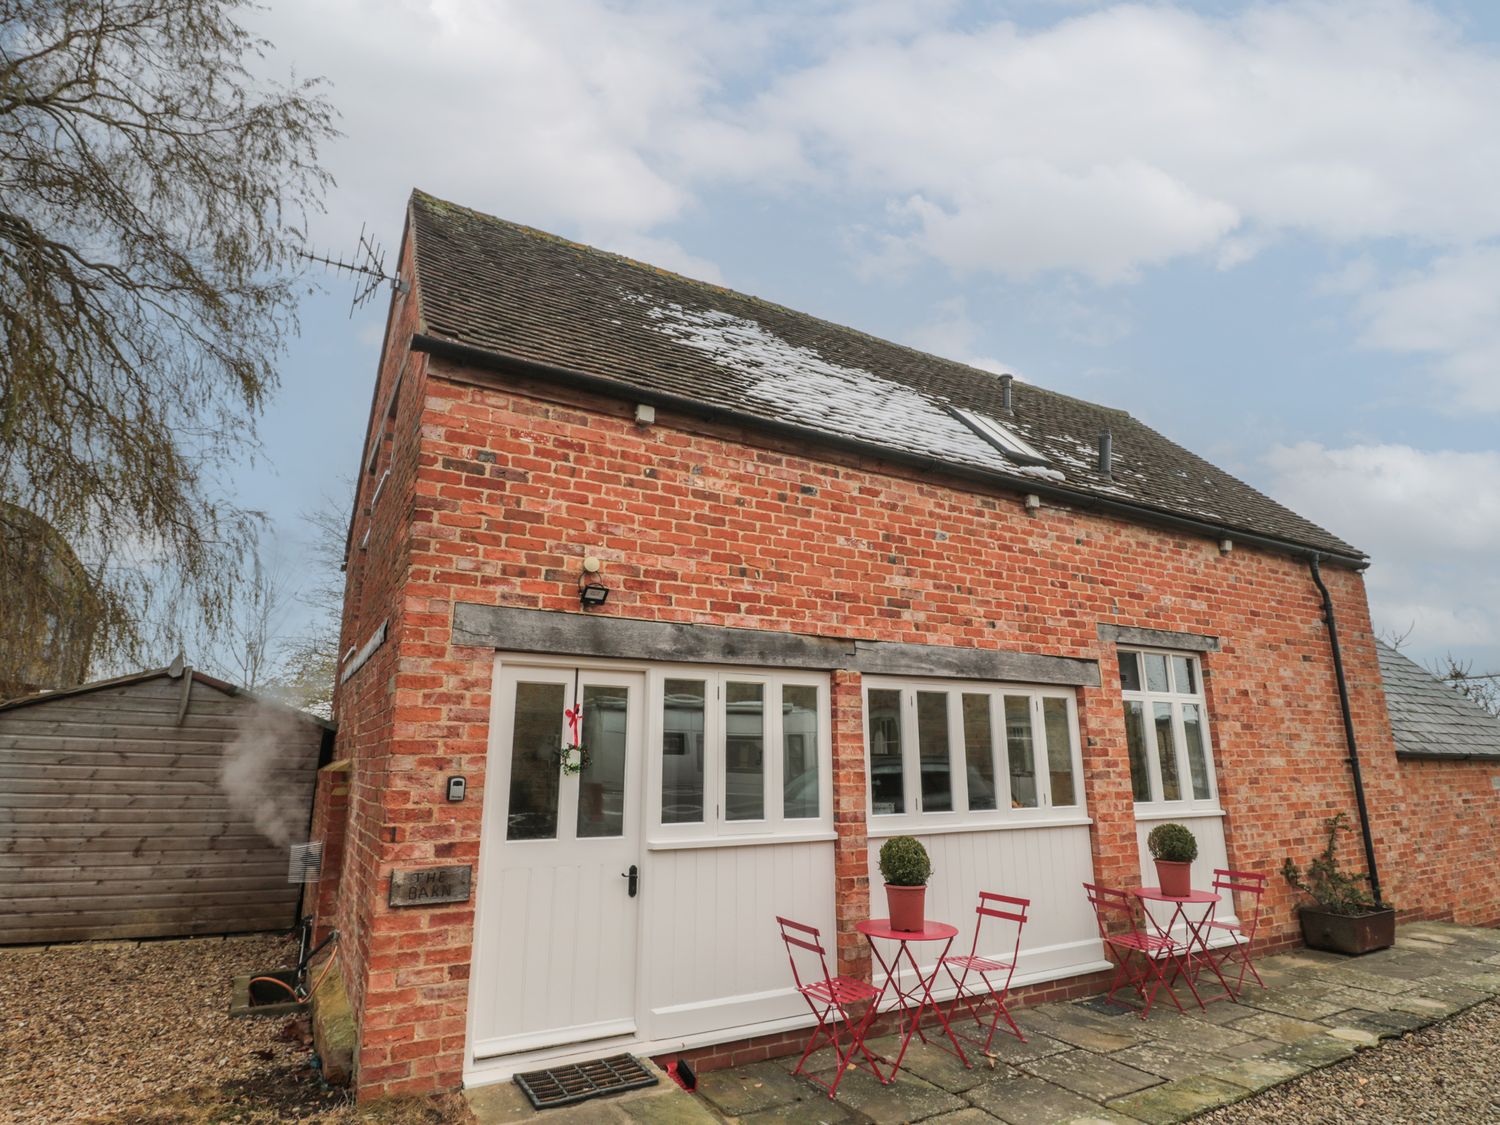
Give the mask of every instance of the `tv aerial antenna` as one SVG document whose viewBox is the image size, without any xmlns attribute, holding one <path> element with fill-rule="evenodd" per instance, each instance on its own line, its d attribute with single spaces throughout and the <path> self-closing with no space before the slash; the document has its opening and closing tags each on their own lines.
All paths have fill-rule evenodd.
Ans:
<svg viewBox="0 0 1500 1125">
<path fill-rule="evenodd" d="M 385 267 L 383 247 L 374 237 L 366 233 L 366 225 L 362 225 L 357 247 L 350 260 L 345 260 L 342 256 L 335 258 L 306 251 L 299 251 L 300 256 L 323 265 L 338 274 L 348 274 L 354 279 L 355 289 L 349 312 L 351 319 L 355 310 L 364 306 L 379 290 L 383 282 L 389 282 L 393 292 L 404 294 L 410 291 L 410 283 L 400 277 L 399 273 L 388 273 Z"/>
</svg>

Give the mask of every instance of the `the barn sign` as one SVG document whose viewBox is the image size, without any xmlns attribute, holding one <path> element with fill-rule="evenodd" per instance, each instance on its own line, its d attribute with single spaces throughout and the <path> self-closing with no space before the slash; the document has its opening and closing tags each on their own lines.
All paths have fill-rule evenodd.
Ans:
<svg viewBox="0 0 1500 1125">
<path fill-rule="evenodd" d="M 393 907 L 415 906 L 468 901 L 472 879 L 472 867 L 466 864 L 413 870 L 392 872 L 388 904 Z"/>
</svg>

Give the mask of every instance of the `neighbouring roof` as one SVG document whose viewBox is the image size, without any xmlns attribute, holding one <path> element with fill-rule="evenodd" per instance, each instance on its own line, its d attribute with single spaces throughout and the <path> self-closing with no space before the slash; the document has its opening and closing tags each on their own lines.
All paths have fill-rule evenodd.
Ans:
<svg viewBox="0 0 1500 1125">
<path fill-rule="evenodd" d="M 163 677 L 178 679 L 186 672 L 194 681 L 230 696 L 241 697 L 263 706 L 283 711 L 289 715 L 329 730 L 335 729 L 335 724 L 301 709 L 258 695 L 238 686 L 186 666 L 179 661 L 165 668 L 151 669 L 56 690 L 47 690 L 7 700 L 0 700 L 0 713 L 97 691 L 143 683 Z"/>
<path fill-rule="evenodd" d="M 1461 693 L 1391 647 L 1377 640 L 1379 664 L 1398 755 L 1448 759 L 1486 758 L 1500 760 L 1500 721 Z"/>
<path fill-rule="evenodd" d="M 429 338 L 617 382 L 622 388 L 679 396 L 752 418 L 795 424 L 841 439 L 854 439 L 901 453 L 1050 486 L 1079 495 L 1135 505 L 1171 516 L 1356 559 L 1364 556 L 1355 548 L 1124 413 L 1016 380 L 1011 414 L 1003 412 L 1001 382 L 996 374 L 887 341 L 724 288 L 693 280 L 414 192 L 411 203 L 411 225 L 423 330 Z M 1045 457 L 1042 465 L 1007 456 L 952 413 L 951 406 L 995 418 Z M 1113 436 L 1113 473 L 1098 472 L 1098 438 L 1107 429 Z"/>
</svg>

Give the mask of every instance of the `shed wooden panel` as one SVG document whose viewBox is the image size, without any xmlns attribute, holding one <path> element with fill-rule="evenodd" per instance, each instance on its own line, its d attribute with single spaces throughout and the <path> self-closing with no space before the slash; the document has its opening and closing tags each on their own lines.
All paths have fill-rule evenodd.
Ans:
<svg viewBox="0 0 1500 1125">
<path fill-rule="evenodd" d="M 202 674 L 173 668 L 0 705 L 0 944 L 174 936 L 288 928 L 296 922 L 301 887 L 286 882 L 287 844 L 305 839 L 315 781 L 328 727 L 312 716 L 256 698 Z"/>
</svg>

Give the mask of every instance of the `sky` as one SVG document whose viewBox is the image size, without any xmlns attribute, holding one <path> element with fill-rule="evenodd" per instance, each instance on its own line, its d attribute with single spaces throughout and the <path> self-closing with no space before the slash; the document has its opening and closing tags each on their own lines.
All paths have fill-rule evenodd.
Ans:
<svg viewBox="0 0 1500 1125">
<path fill-rule="evenodd" d="M 275 45 L 264 71 L 326 76 L 343 134 L 324 154 L 337 183 L 310 234 L 321 250 L 351 253 L 363 224 L 396 256 L 408 193 L 414 188 L 1130 413 L 1366 551 L 1374 625 L 1426 664 L 1450 652 L 1480 671 L 1500 671 L 1500 50 L 1500 4 L 1390 0 L 1165 3 L 991 2 L 622 3 L 599 0 L 272 0 L 251 24 Z M 314 273 L 298 336 L 287 338 L 280 391 L 260 424 L 261 451 L 235 475 L 241 503 L 267 512 L 276 549 L 295 560 L 305 537 L 297 516 L 356 470 L 384 323 L 385 295 L 350 314 L 350 283 Z"/>
</svg>

